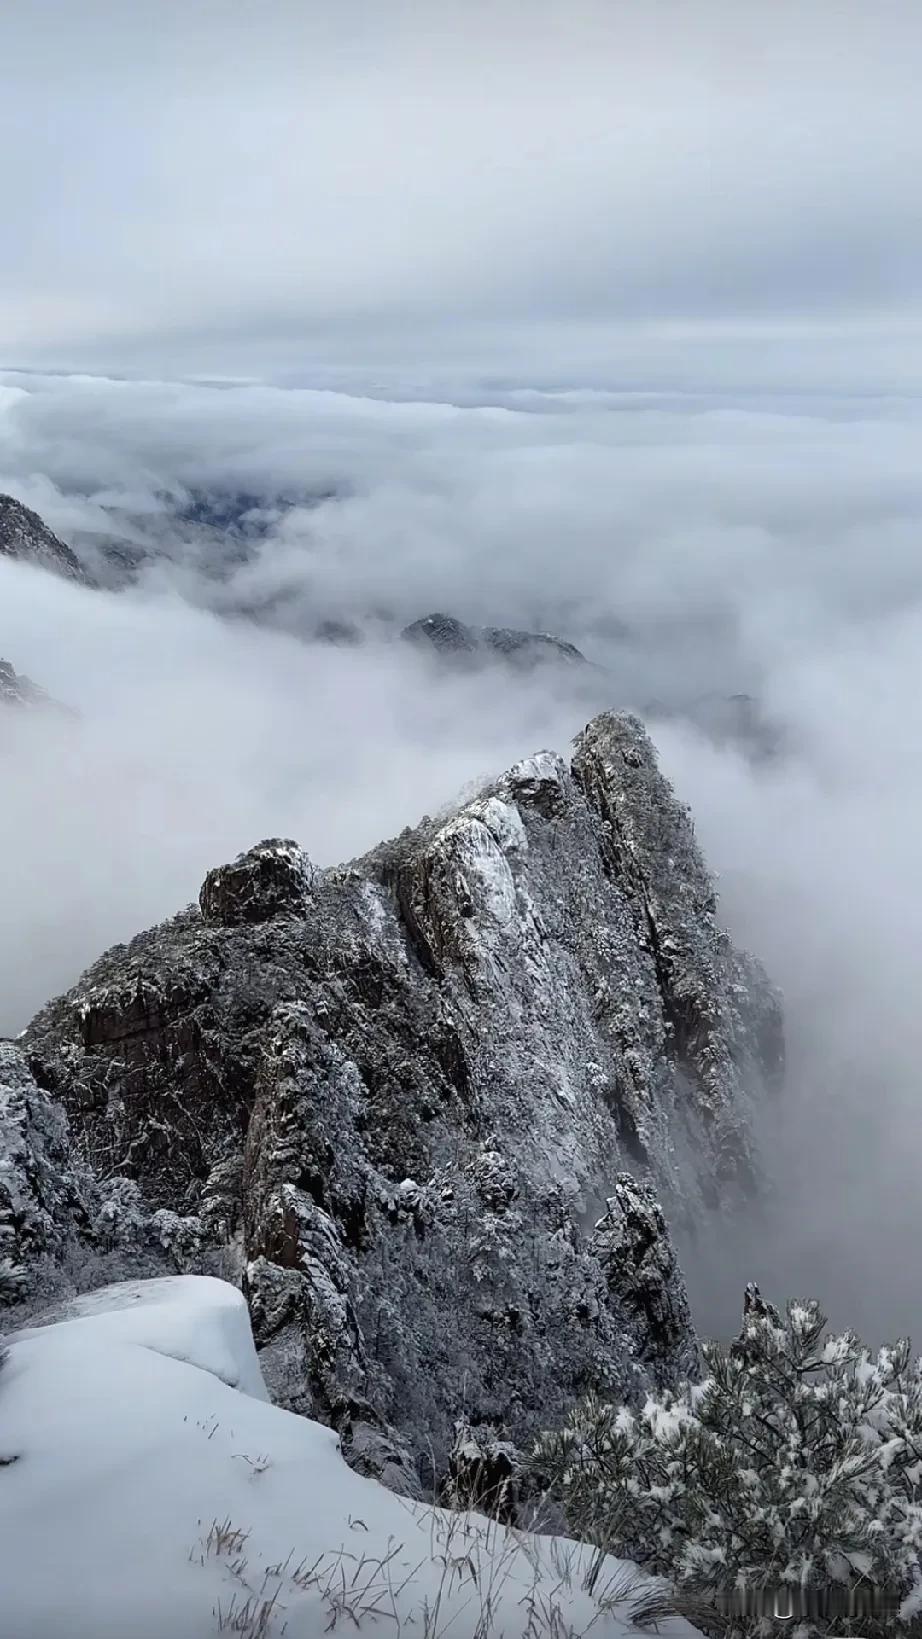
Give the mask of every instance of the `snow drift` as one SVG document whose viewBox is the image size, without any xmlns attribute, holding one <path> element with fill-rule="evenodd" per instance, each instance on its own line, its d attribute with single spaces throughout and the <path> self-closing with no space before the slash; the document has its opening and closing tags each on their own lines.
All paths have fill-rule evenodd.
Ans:
<svg viewBox="0 0 922 1639">
<path fill-rule="evenodd" d="M 264 1638 L 310 1639 L 334 1628 L 457 1639 L 543 1632 L 592 1632 L 599 1639 L 637 1632 L 633 1618 L 642 1584 L 623 1563 L 607 1560 L 590 1588 L 591 1551 L 562 1539 L 509 1532 L 476 1514 L 453 1514 L 402 1499 L 346 1468 L 330 1430 L 267 1403 L 243 1298 L 230 1284 L 203 1277 L 176 1277 L 114 1286 L 73 1301 L 45 1322 L 12 1335 L 0 1374 L 0 1576 L 5 1634 L 40 1639 L 205 1639 L 224 1631 Z M 694 1631 L 678 1617 L 658 1629 L 664 1639 L 681 1639 Z"/>
</svg>

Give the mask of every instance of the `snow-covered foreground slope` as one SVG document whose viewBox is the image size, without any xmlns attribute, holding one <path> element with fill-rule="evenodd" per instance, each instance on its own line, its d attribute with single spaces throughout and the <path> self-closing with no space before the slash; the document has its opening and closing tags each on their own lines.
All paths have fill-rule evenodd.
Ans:
<svg viewBox="0 0 922 1639">
<path fill-rule="evenodd" d="M 406 1501 L 346 1468 L 332 1431 L 267 1403 L 243 1298 L 230 1284 L 199 1277 L 180 1277 L 114 1286 L 74 1301 L 46 1324 L 13 1334 L 0 1374 L 0 1579 L 3 1633 L 13 1639 L 200 1639 L 227 1631 L 256 1639 L 309 1639 L 330 1630 L 455 1639 L 583 1634 L 608 1639 L 632 1632 L 637 1591 L 623 1599 L 626 1568 L 607 1561 L 590 1594 L 584 1585 L 591 1554 L 569 1542 L 510 1533 L 479 1516 L 451 1514 Z M 675 1618 L 657 1630 L 672 1639 L 693 1634 L 687 1623 Z"/>
</svg>

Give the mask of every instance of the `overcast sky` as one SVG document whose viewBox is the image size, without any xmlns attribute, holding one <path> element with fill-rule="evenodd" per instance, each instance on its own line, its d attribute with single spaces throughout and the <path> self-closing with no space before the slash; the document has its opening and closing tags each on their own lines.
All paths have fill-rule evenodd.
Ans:
<svg viewBox="0 0 922 1639">
<path fill-rule="evenodd" d="M 741 347 L 740 372 L 839 380 L 846 368 L 858 382 L 914 382 L 922 372 L 919 68 L 922 64 L 922 9 L 915 0 L 694 0 L 430 0 L 426 6 L 395 0 L 132 0 L 36 0 L 1 8 L 0 53 L 7 68 L 0 117 L 0 364 L 304 374 L 318 367 L 468 360 L 533 376 L 599 371 L 667 378 L 692 351 L 691 375 L 724 373 Z"/>
</svg>

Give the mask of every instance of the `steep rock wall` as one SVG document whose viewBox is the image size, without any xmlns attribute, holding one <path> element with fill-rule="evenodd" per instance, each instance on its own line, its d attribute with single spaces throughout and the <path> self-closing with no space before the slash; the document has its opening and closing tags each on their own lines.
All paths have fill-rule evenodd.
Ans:
<svg viewBox="0 0 922 1639">
<path fill-rule="evenodd" d="M 278 1401 L 338 1425 L 356 1460 L 409 1489 L 446 1469 L 458 1419 L 526 1440 L 591 1385 L 629 1396 L 690 1369 L 697 1347 L 662 1208 L 692 1219 L 758 1184 L 749 1111 L 781 1075 L 782 1045 L 779 1003 L 756 963 L 734 950 L 716 920 L 714 894 L 686 813 L 658 772 L 652 747 L 636 720 L 606 714 L 580 736 L 571 767 L 549 752 L 524 760 L 457 812 L 422 825 L 347 867 L 317 872 L 295 844 L 271 840 L 208 875 L 196 907 L 107 955 L 33 1022 L 22 1046 L 40 1086 L 63 1103 L 97 1173 L 134 1181 L 150 1209 L 196 1225 L 204 1246 L 237 1248 L 266 1376 Z"/>
</svg>

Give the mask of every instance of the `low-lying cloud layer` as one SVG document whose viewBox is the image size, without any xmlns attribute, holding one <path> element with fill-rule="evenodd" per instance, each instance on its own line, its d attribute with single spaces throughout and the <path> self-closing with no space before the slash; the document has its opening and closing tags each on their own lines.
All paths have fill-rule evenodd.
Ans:
<svg viewBox="0 0 922 1639">
<path fill-rule="evenodd" d="M 0 810 L 0 855 L 7 863 L 0 945 L 0 1029 L 20 1028 L 40 1002 L 73 979 L 92 956 L 190 901 L 207 869 L 266 835 L 295 835 L 323 865 L 347 859 L 448 800 L 471 781 L 497 771 L 547 735 L 562 743 L 578 724 L 573 710 L 507 678 L 501 698 L 490 675 L 443 681 L 405 645 L 369 645 L 357 650 L 305 644 L 243 625 L 230 625 L 170 598 L 84 592 L 41 572 L 0 561 L 4 649 L 13 641 L 27 671 L 80 713 L 80 719 L 7 709 L 0 724 L 3 794 Z"/>
<path fill-rule="evenodd" d="M 597 705 L 689 707 L 703 695 L 751 690 L 781 734 L 782 756 L 762 763 L 671 718 L 654 728 L 665 766 L 693 810 L 735 934 L 757 949 L 787 994 L 792 1070 L 782 1107 L 765 1121 L 778 1199 L 764 1217 L 688 1258 L 703 1325 L 731 1325 L 740 1281 L 753 1274 L 776 1293 L 816 1289 L 843 1319 L 878 1333 L 919 1321 L 922 1287 L 905 1252 L 922 1229 L 916 1182 L 922 1158 L 918 1112 L 922 906 L 918 890 L 922 467 L 916 402 L 839 396 L 553 394 L 485 388 L 436 402 L 243 384 L 214 386 L 7 376 L 0 384 L 0 485 L 37 507 L 64 538 L 96 550 L 117 537 L 158 554 L 128 590 L 87 592 L 22 566 L 0 563 L 0 653 L 81 712 L 80 723 L 8 712 L 1 726 L 0 856 L 7 862 L 0 934 L 0 1028 L 15 1029 L 104 946 L 188 902 L 207 868 L 266 834 L 295 834 L 321 863 L 347 858 L 538 745 L 562 746 Z M 438 676 L 394 636 L 401 624 L 440 606 L 469 620 L 548 628 L 579 644 L 604 674 Z M 254 503 L 231 567 L 214 519 L 228 495 Z M 310 640 L 319 623 L 336 619 L 360 625 L 365 643 L 341 648 Z M 269 605 L 278 630 L 238 614 Z"/>
</svg>

